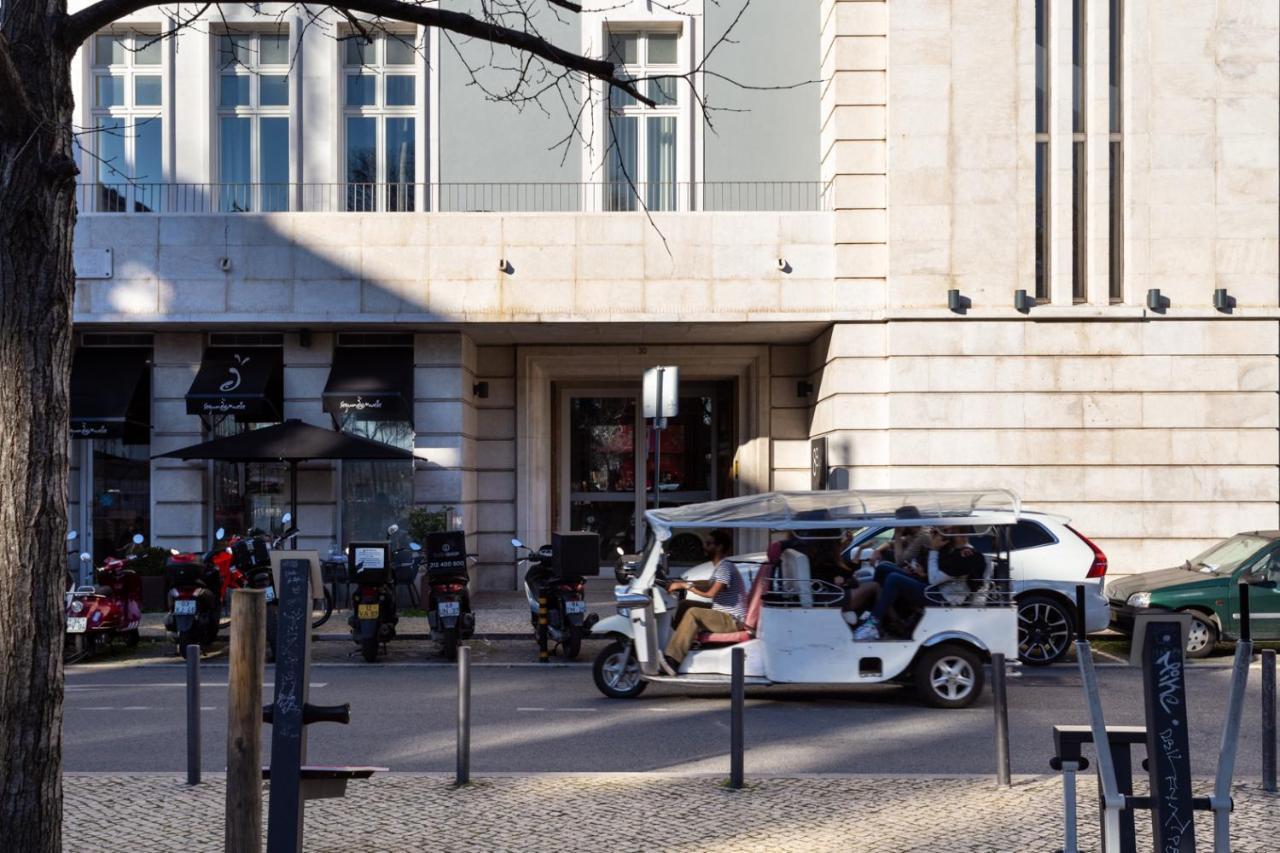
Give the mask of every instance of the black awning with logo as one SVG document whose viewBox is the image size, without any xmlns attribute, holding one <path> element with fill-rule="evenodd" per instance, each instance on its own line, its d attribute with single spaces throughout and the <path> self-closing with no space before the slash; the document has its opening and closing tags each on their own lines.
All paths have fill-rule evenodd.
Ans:
<svg viewBox="0 0 1280 853">
<path fill-rule="evenodd" d="M 350 413 L 369 420 L 412 420 L 413 382 L 413 349 L 406 347 L 338 347 L 335 351 L 333 365 L 322 396 L 325 409 L 338 424 Z"/>
<path fill-rule="evenodd" d="M 187 413 L 207 418 L 222 415 L 231 415 L 239 422 L 279 422 L 283 420 L 283 355 L 281 349 L 270 347 L 210 347 L 205 351 L 199 371 L 186 395 Z"/>
<path fill-rule="evenodd" d="M 137 347 L 81 347 L 76 351 L 73 362 L 70 386 L 70 430 L 73 438 L 123 439 L 127 444 L 147 444 L 150 440 L 150 349 Z"/>
</svg>

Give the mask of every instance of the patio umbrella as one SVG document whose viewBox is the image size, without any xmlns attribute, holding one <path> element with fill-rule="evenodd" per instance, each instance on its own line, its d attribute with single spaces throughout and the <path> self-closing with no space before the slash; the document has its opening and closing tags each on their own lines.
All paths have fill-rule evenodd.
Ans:
<svg viewBox="0 0 1280 853">
<path fill-rule="evenodd" d="M 290 419 L 278 424 L 204 442 L 157 455 L 152 458 L 174 458 L 188 460 L 211 460 L 233 462 L 283 462 L 289 464 L 291 495 L 291 511 L 296 524 L 297 516 L 297 468 L 299 462 L 310 460 L 414 460 L 412 452 L 379 442 L 338 431 L 313 426 L 296 419 Z"/>
</svg>

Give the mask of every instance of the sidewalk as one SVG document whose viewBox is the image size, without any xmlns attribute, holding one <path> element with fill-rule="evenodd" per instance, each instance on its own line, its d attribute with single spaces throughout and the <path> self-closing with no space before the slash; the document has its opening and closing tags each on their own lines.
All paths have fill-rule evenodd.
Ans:
<svg viewBox="0 0 1280 853">
<path fill-rule="evenodd" d="M 1051 851 L 1060 847 L 1062 823 L 1061 785 L 1058 776 L 1018 777 L 1010 790 L 998 789 L 989 777 L 882 777 L 851 775 L 766 779 L 749 777 L 746 791 L 727 791 L 715 777 L 659 774 L 533 775 L 478 775 L 473 786 L 455 790 L 445 776 L 396 773 L 350 784 L 347 798 L 311 801 L 306 805 L 305 848 L 309 851 L 557 851 L 762 851 Z M 68 773 L 65 777 L 64 850 L 99 851 L 105 826 L 114 849 L 137 851 L 221 851 L 225 784 L 222 774 L 206 774 L 204 784 L 189 789 L 178 774 L 122 775 Z M 1231 849 L 1243 853 L 1274 851 L 1280 832 L 1280 796 L 1263 793 L 1256 781 L 1236 786 Z M 1099 850 L 1095 785 L 1087 775 L 1079 784 L 1081 850 Z M 1196 813 L 1197 840 L 1203 850 L 1212 846 L 1212 823 L 1208 813 Z M 1138 815 L 1138 849 L 1151 849 L 1149 821 Z M 1211 783 L 1198 779 L 1195 793 L 1207 794 Z"/>
</svg>

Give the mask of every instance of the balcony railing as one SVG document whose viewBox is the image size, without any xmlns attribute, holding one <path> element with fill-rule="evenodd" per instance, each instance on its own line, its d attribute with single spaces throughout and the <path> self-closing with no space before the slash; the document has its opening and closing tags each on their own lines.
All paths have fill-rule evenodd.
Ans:
<svg viewBox="0 0 1280 853">
<path fill-rule="evenodd" d="M 676 182 L 509 183 L 487 182 L 418 184 L 390 183 L 165 183 L 83 183 L 77 187 L 79 210 L 83 213 L 117 213 L 368 212 L 440 211 L 445 212 L 604 212 L 648 210 L 652 212 L 683 211 L 816 211 L 830 209 L 829 190 L 820 182 L 767 181 L 763 182 Z"/>
</svg>

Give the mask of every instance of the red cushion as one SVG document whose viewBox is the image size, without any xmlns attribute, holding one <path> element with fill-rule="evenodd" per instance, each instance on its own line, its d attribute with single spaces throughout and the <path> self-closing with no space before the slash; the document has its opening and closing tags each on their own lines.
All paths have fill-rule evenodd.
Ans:
<svg viewBox="0 0 1280 853">
<path fill-rule="evenodd" d="M 717 644 L 736 644 L 752 639 L 752 632 L 744 630 L 742 631 L 727 633 L 708 633 L 704 632 L 697 635 L 697 642 L 702 645 Z"/>
</svg>

